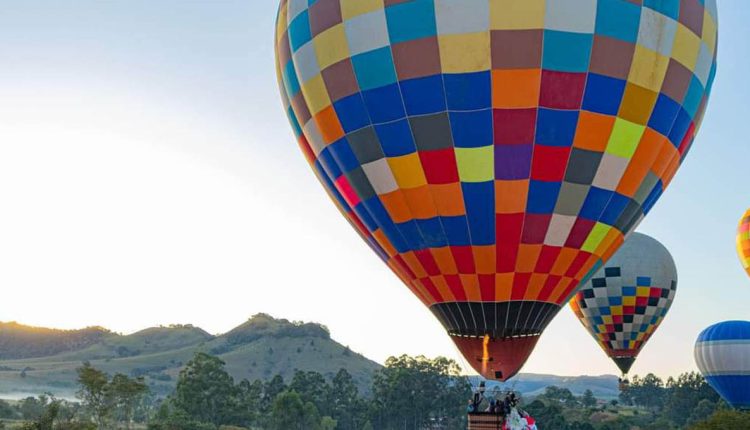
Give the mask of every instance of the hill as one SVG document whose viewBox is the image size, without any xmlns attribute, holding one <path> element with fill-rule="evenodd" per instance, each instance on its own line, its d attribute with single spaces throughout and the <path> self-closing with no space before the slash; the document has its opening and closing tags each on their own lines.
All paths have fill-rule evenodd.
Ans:
<svg viewBox="0 0 750 430">
<path fill-rule="evenodd" d="M 538 396 L 543 393 L 546 388 L 550 386 L 555 386 L 569 389 L 575 396 L 581 396 L 587 388 L 592 391 L 595 397 L 606 400 L 616 399 L 619 395 L 619 388 L 618 377 L 613 375 L 589 376 L 562 376 L 541 374 L 521 373 L 516 376 L 504 384 L 491 381 L 486 382 L 487 386 L 490 390 L 497 386 L 500 389 L 511 389 L 521 392 L 526 398 Z"/>
<path fill-rule="evenodd" d="M 109 331 L 100 327 L 91 327 L 79 330 L 62 330 L 24 326 L 15 322 L 0 323 L 0 360 L 29 358 L 52 355 L 68 351 L 80 349 L 94 344 L 111 335 Z"/>
<path fill-rule="evenodd" d="M 295 370 L 316 371 L 331 379 L 340 368 L 348 369 L 363 392 L 369 391 L 373 372 L 379 365 L 333 340 L 327 328 L 319 324 L 295 322 L 259 314 L 224 334 L 212 335 L 200 328 L 190 325 L 176 325 L 150 328 L 128 335 L 121 335 L 99 327 L 67 331 L 24 326 L 16 323 L 0 323 L 0 398 L 15 398 L 47 392 L 66 398 L 73 398 L 76 388 L 76 370 L 85 360 L 110 374 L 121 373 L 132 376 L 144 376 L 155 393 L 166 396 L 173 389 L 181 368 L 199 350 L 219 357 L 226 362 L 226 368 L 236 380 L 269 379 L 279 373 L 289 382 Z M 527 398 L 539 395 L 550 385 L 569 389 L 575 396 L 590 388 L 599 399 L 612 399 L 618 396 L 617 377 L 612 375 L 567 377 L 533 374 L 520 374 L 502 387 L 521 391 Z M 490 389 L 500 384 L 489 381 Z"/>
<path fill-rule="evenodd" d="M 0 366 L 0 397 L 11 398 L 51 391 L 60 397 L 74 397 L 76 370 L 84 360 L 111 374 L 122 373 L 133 376 L 144 376 L 154 392 L 164 395 L 172 391 L 181 367 L 198 351 L 216 355 L 226 362 L 228 370 L 236 380 L 268 379 L 279 373 L 288 381 L 296 369 L 316 371 L 330 378 L 343 367 L 348 370 L 363 391 L 369 388 L 372 374 L 379 365 L 331 339 L 328 329 L 318 324 L 293 322 L 282 319 L 276 319 L 264 314 L 257 314 L 243 324 L 222 335 L 213 336 L 199 328 L 187 325 L 151 328 L 129 335 L 121 335 L 101 329 L 102 335 L 94 339 L 86 337 L 86 342 L 73 343 L 66 332 L 15 325 L 17 333 L 49 333 L 58 332 L 66 341 L 59 341 L 67 347 L 52 348 L 56 343 L 45 338 L 40 342 L 45 348 L 28 345 L 39 339 L 33 336 L 15 337 L 14 345 L 19 345 L 29 352 L 18 358 L 8 351 L 0 351 Z M 52 350 L 51 354 L 43 355 L 44 350 Z"/>
</svg>

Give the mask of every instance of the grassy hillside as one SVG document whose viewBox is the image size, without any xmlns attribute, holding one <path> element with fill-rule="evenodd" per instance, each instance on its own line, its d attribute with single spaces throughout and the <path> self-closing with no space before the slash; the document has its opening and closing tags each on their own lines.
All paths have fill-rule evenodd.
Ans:
<svg viewBox="0 0 750 430">
<path fill-rule="evenodd" d="M 201 329 L 191 326 L 176 326 L 153 328 L 125 336 L 108 332 L 94 343 L 83 344 L 77 349 L 70 348 L 58 353 L 40 357 L 0 360 L 0 397 L 17 397 L 26 393 L 52 392 L 60 397 L 73 397 L 75 390 L 76 369 L 84 360 L 111 374 L 119 372 L 133 376 L 144 376 L 156 394 L 168 394 L 172 389 L 182 366 L 199 350 L 216 355 L 226 362 L 228 371 L 237 379 L 267 379 L 279 373 L 289 381 L 295 369 L 316 371 L 331 378 L 340 368 L 347 368 L 363 390 L 369 387 L 372 372 L 380 366 L 332 340 L 327 329 L 321 325 L 297 323 L 260 314 L 227 333 L 214 337 Z"/>
<path fill-rule="evenodd" d="M 161 353 L 198 345 L 213 339 L 214 337 L 203 330 L 192 326 L 171 326 L 169 327 L 156 327 L 143 330 L 130 335 L 118 335 L 114 334 L 103 338 L 98 342 L 83 348 L 55 355 L 55 360 L 68 361 L 91 361 L 101 359 L 123 358 Z"/>
<path fill-rule="evenodd" d="M 369 390 L 373 371 L 379 368 L 378 364 L 334 341 L 326 327 L 312 323 L 298 323 L 259 314 L 225 334 L 214 336 L 197 327 L 186 325 L 150 328 L 128 335 L 120 335 L 101 328 L 67 331 L 33 328 L 14 323 L 0 324 L 0 398 L 16 398 L 28 394 L 51 392 L 61 397 L 73 398 L 76 388 L 76 369 L 86 360 L 109 374 L 122 373 L 132 376 L 144 376 L 154 392 L 163 395 L 171 392 L 182 367 L 198 351 L 206 352 L 220 357 L 227 365 L 227 369 L 236 380 L 269 379 L 279 373 L 289 382 L 296 369 L 317 372 L 330 378 L 341 368 L 348 369 L 363 392 Z M 603 399 L 617 398 L 618 392 L 617 378 L 613 376 L 582 377 L 562 377 L 550 375 L 521 374 L 502 387 L 514 389 L 532 397 L 542 393 L 547 386 L 554 385 L 571 390 L 576 396 L 591 388 L 596 397 Z"/>
<path fill-rule="evenodd" d="M 0 359 L 16 359 L 46 356 L 57 354 L 68 351 L 72 351 L 92 345 L 111 335 L 109 331 L 100 327 L 91 327 L 79 330 L 60 330 L 25 326 L 14 322 L 0 323 Z"/>
</svg>

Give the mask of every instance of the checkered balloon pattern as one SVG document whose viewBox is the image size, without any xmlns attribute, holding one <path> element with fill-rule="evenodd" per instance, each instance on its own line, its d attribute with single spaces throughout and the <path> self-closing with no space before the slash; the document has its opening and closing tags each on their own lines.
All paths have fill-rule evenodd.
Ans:
<svg viewBox="0 0 750 430">
<path fill-rule="evenodd" d="M 275 42 L 281 95 L 298 142 L 315 173 L 341 211 L 373 249 L 454 335 L 508 338 L 538 334 L 576 291 L 581 280 L 594 273 L 621 246 L 623 239 L 653 207 L 686 156 L 701 122 L 716 70 L 717 14 L 715 0 L 281 0 Z"/>
<path fill-rule="evenodd" d="M 750 208 L 744 214 L 740 221 L 737 231 L 736 242 L 737 251 L 743 268 L 750 276 Z"/>
<path fill-rule="evenodd" d="M 641 349 L 664 319 L 674 299 L 677 285 L 677 271 L 672 257 L 663 245 L 651 237 L 638 233 L 633 233 L 615 255 L 577 292 L 570 304 L 571 308 L 582 323 L 604 350 L 626 374 Z"/>
</svg>

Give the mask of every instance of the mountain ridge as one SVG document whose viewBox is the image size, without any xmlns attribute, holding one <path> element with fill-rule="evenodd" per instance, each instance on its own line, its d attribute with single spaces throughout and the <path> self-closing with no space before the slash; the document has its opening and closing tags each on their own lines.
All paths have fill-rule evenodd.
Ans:
<svg viewBox="0 0 750 430">
<path fill-rule="evenodd" d="M 216 355 L 225 362 L 227 371 L 237 380 L 269 379 L 280 373 L 288 383 L 295 370 L 316 371 L 330 380 L 341 367 L 350 372 L 362 392 L 369 392 L 373 374 L 381 365 L 333 340 L 327 327 L 317 323 L 290 321 L 259 313 L 225 333 L 213 335 L 200 328 L 189 324 L 152 327 L 124 335 L 97 326 L 76 330 L 61 330 L 27 326 L 17 323 L 0 323 L 0 397 L 17 397 L 19 393 L 35 393 L 50 392 L 61 397 L 73 398 L 76 388 L 76 368 L 86 361 L 110 374 L 122 373 L 132 376 L 143 376 L 157 396 L 169 394 L 173 388 L 182 367 L 199 351 Z M 547 386 L 554 385 L 569 389 L 578 396 L 586 389 L 591 389 L 597 397 L 609 399 L 618 396 L 617 377 L 613 375 L 585 376 L 562 376 L 543 374 L 521 373 L 507 384 L 488 383 L 490 387 L 513 388 L 531 397 L 542 393 Z M 12 354 L 5 348 L 9 346 L 20 347 L 26 356 L 18 358 L 19 352 Z"/>
<path fill-rule="evenodd" d="M 199 351 L 214 354 L 226 362 L 226 368 L 235 379 L 269 379 L 278 373 L 289 381 L 295 370 L 316 371 L 331 379 L 341 368 L 346 368 L 363 391 L 369 389 L 372 373 L 381 366 L 331 339 L 329 330 L 324 325 L 277 319 L 265 314 L 256 314 L 240 325 L 223 334 L 213 335 L 198 327 L 187 325 L 152 327 L 125 336 L 102 328 L 90 339 L 84 336 L 90 329 L 72 330 L 56 330 L 22 325 L 17 323 L 1 325 L 8 330 L 0 330 L 0 394 L 12 392 L 33 393 L 49 392 L 70 398 L 75 392 L 76 369 L 85 361 L 111 374 L 122 373 L 132 376 L 143 376 L 157 395 L 167 395 L 173 388 L 181 368 Z M 2 344 L 19 348 L 24 352 L 12 354 L 1 348 Z M 82 337 L 86 338 L 86 342 L 72 342 Z"/>
<path fill-rule="evenodd" d="M 29 326 L 13 321 L 11 322 L 0 322 L 0 359 L 27 358 L 50 355 L 86 347 L 97 342 L 103 338 L 112 334 L 112 332 L 100 326 L 92 326 L 75 330 L 67 330 Z"/>
</svg>

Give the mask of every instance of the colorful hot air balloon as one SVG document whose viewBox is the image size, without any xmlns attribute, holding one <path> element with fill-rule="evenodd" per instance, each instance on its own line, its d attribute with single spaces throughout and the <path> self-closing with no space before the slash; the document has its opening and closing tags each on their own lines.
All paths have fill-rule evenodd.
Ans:
<svg viewBox="0 0 750 430">
<path fill-rule="evenodd" d="M 615 254 L 577 293 L 569 305 L 581 322 L 620 369 L 623 374 L 627 374 L 642 348 L 664 319 L 674 299 L 677 283 L 677 273 L 675 264 L 668 250 L 658 241 L 644 234 L 633 233 Z"/>
<path fill-rule="evenodd" d="M 283 101 L 301 149 L 336 204 L 375 251 L 438 318 L 469 361 L 485 376 L 506 379 L 517 372 L 529 355 L 541 333 L 584 278 L 607 260 L 662 194 L 691 145 L 703 115 L 715 72 L 717 24 L 715 0 L 641 2 L 606 0 L 281 0 L 275 38 L 278 76 Z"/>
<path fill-rule="evenodd" d="M 741 219 L 737 229 L 736 244 L 737 251 L 743 268 L 750 276 L 750 209 L 748 209 Z"/>
<path fill-rule="evenodd" d="M 750 409 L 750 322 L 744 321 L 727 321 L 710 326 L 700 334 L 695 345 L 694 354 L 697 366 L 707 381 L 731 407 L 742 409 Z"/>
</svg>

